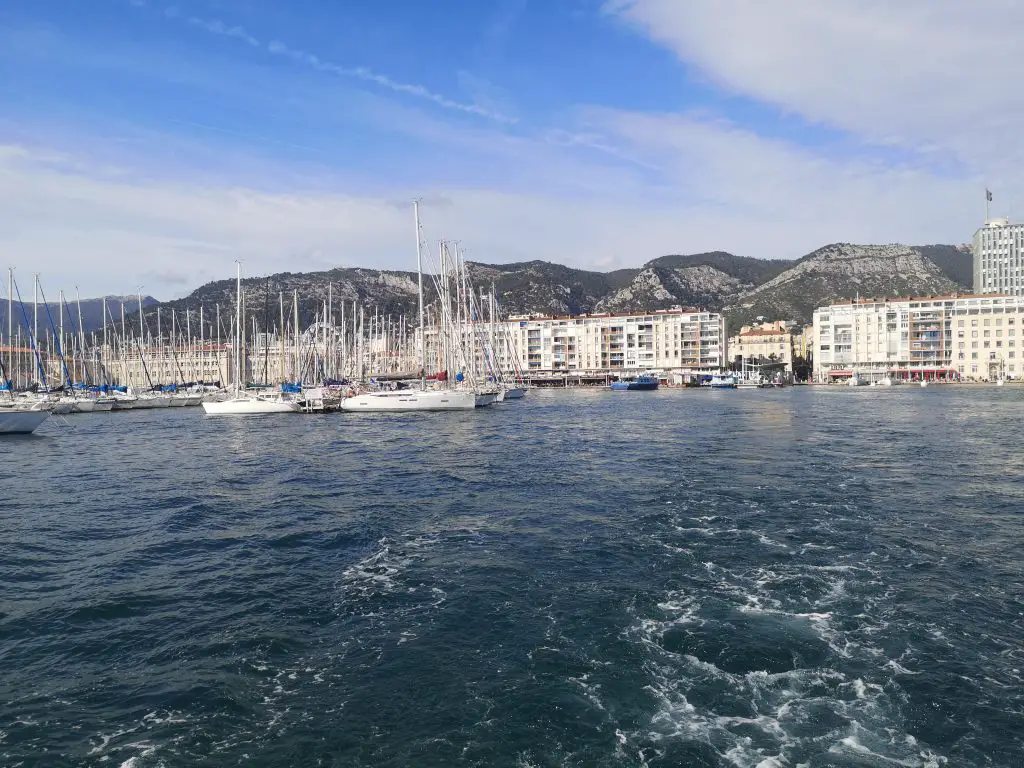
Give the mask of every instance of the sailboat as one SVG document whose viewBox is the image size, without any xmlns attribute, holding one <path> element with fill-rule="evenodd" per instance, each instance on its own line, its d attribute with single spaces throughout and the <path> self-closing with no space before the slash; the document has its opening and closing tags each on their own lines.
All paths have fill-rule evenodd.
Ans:
<svg viewBox="0 0 1024 768">
<path fill-rule="evenodd" d="M 242 353 L 241 292 L 241 263 L 236 261 L 236 310 L 234 362 L 234 382 L 231 396 L 227 400 L 203 402 L 202 406 L 207 415 L 246 415 L 297 412 L 296 403 L 279 399 L 273 399 L 249 394 L 240 389 L 240 382 L 244 372 Z"/>
<path fill-rule="evenodd" d="M 427 390 L 426 385 L 426 347 L 424 313 L 421 234 L 418 201 L 414 203 L 417 256 L 419 324 L 420 328 L 419 351 L 420 383 L 419 389 L 373 392 L 358 394 L 345 398 L 341 404 L 342 410 L 366 412 L 444 411 L 449 410 L 470 410 L 477 407 L 477 394 L 471 390 Z"/>
<path fill-rule="evenodd" d="M 13 384 L 2 359 L 0 359 L 0 372 L 3 378 L 3 389 L 7 394 L 7 399 L 0 402 L 0 434 L 28 434 L 34 432 L 52 413 L 46 401 L 40 400 L 33 401 L 27 400 L 20 401 L 16 399 L 13 390 Z"/>
</svg>

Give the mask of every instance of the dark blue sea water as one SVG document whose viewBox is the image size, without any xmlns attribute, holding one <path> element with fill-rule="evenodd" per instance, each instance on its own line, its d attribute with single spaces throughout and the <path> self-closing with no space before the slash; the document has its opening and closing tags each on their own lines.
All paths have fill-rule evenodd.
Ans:
<svg viewBox="0 0 1024 768">
<path fill-rule="evenodd" d="M 628 393 L 534 390 L 526 400 L 465 414 L 292 416 L 212 420 L 194 409 L 85 415 L 49 422 L 36 438 L 0 441 L 0 766 L 845 766 L 1024 766 L 1024 452 L 1024 388 L 920 388 Z"/>
</svg>

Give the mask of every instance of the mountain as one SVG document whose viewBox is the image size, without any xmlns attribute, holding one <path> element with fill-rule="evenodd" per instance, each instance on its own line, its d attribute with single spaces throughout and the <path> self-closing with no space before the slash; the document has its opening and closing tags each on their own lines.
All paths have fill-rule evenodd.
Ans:
<svg viewBox="0 0 1024 768">
<path fill-rule="evenodd" d="M 677 305 L 721 308 L 732 298 L 770 279 L 792 265 L 791 261 L 771 261 L 737 256 L 722 252 L 714 252 L 687 256 L 671 255 L 654 259 L 638 270 L 628 284 L 599 300 L 595 306 L 598 311 L 627 312 L 637 308 L 662 309 Z"/>
<path fill-rule="evenodd" d="M 60 328 L 63 312 L 63 321 L 66 334 L 78 330 L 78 304 L 74 301 L 69 299 L 63 308 L 59 302 L 49 301 L 48 306 L 55 327 Z M 82 326 L 86 333 L 103 329 L 103 298 L 81 299 Z M 120 316 L 120 303 L 125 302 L 126 313 L 137 316 L 138 296 L 106 296 L 109 314 L 117 320 Z M 40 302 L 39 311 L 39 335 L 44 338 L 50 327 L 45 306 Z M 0 334 L 6 339 L 8 301 L 0 301 Z M 24 322 L 20 305 L 15 301 L 13 315 L 15 336 Z M 33 324 L 33 306 L 30 300 L 26 300 L 24 307 L 30 325 Z M 161 302 L 150 296 L 143 296 L 142 301 L 144 307 L 154 307 Z M 32 298 L 27 297 L 23 294 L 23 300 Z"/>
<path fill-rule="evenodd" d="M 839 243 L 828 245 L 796 260 L 765 260 L 719 252 L 660 256 L 638 268 L 601 273 L 540 261 L 500 264 L 467 263 L 467 274 L 476 291 L 489 293 L 492 283 L 504 314 L 556 315 L 651 310 L 683 305 L 725 312 L 731 329 L 759 317 L 809 322 L 814 308 L 832 301 L 857 296 L 925 295 L 970 290 L 972 267 L 969 247 L 948 245 L 859 245 Z M 285 325 L 291 325 L 293 294 L 298 293 L 300 324 L 303 328 L 314 322 L 330 295 L 335 320 L 351 318 L 352 301 L 360 303 L 368 322 L 375 312 L 395 318 L 403 314 L 415 325 L 417 278 L 414 272 L 348 268 L 302 274 L 286 272 L 243 280 L 247 328 L 254 318 L 260 328 L 279 326 L 280 295 L 284 294 Z M 178 325 L 190 324 L 194 334 L 198 334 L 199 308 L 203 307 L 205 336 L 216 336 L 215 320 L 218 304 L 221 312 L 221 336 L 229 336 L 233 319 L 236 284 L 233 278 L 202 285 L 185 298 L 159 304 L 150 297 L 144 299 L 148 329 L 155 334 L 158 308 L 164 333 L 170 327 L 172 311 Z M 82 300 L 85 330 L 102 328 L 100 299 Z M 436 301 L 437 292 L 431 275 L 423 276 L 427 306 Z M 120 297 L 110 297 L 110 311 L 118 318 Z M 129 312 L 137 300 L 126 296 Z M 57 306 L 50 308 L 58 324 Z M 137 328 L 137 312 L 129 320 Z"/>
<path fill-rule="evenodd" d="M 823 247 L 800 259 L 791 267 L 761 285 L 743 292 L 724 308 L 730 327 L 735 328 L 759 316 L 774 319 L 789 319 L 799 322 L 809 322 L 815 308 L 843 298 L 946 294 L 965 291 L 968 286 L 950 277 L 952 273 L 962 277 L 962 263 L 956 259 L 947 246 L 927 246 L 945 260 L 946 272 L 927 256 L 924 248 L 901 245 L 859 245 L 839 243 Z"/>
</svg>

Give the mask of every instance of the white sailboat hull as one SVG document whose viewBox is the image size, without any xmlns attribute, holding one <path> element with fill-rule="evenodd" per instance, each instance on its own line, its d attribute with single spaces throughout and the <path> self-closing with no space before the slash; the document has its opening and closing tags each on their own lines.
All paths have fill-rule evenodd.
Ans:
<svg viewBox="0 0 1024 768">
<path fill-rule="evenodd" d="M 96 412 L 109 411 L 113 409 L 115 403 L 113 399 L 107 398 L 98 398 L 93 401 L 93 411 Z"/>
<path fill-rule="evenodd" d="M 214 402 L 202 402 L 204 412 L 208 415 L 251 415 L 296 412 L 297 408 L 294 403 L 282 401 L 274 401 L 255 398 L 232 398 L 232 399 Z"/>
<path fill-rule="evenodd" d="M 73 402 L 72 413 L 92 413 L 95 409 L 95 401 L 90 399 L 78 399 Z"/>
<path fill-rule="evenodd" d="M 33 432 L 50 416 L 50 411 L 44 410 L 13 408 L 0 408 L 0 434 L 29 434 Z"/>
<path fill-rule="evenodd" d="M 513 387 L 505 390 L 505 399 L 520 399 L 525 397 L 527 392 L 526 387 Z"/>
<path fill-rule="evenodd" d="M 490 392 L 488 393 L 480 393 L 475 395 L 475 407 L 482 407 L 490 405 L 498 400 L 498 393 Z"/>
<path fill-rule="evenodd" d="M 357 412 L 392 412 L 470 410 L 476 407 L 476 394 L 470 391 L 434 391 L 400 390 L 392 392 L 366 393 L 346 398 L 341 403 L 342 410 Z"/>
</svg>

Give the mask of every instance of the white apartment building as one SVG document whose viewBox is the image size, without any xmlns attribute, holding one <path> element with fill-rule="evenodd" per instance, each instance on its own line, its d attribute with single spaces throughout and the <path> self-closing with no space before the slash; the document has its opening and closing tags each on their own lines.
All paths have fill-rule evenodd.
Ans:
<svg viewBox="0 0 1024 768">
<path fill-rule="evenodd" d="M 718 372 L 728 363 L 725 321 L 721 315 L 701 310 L 676 308 L 645 313 L 612 315 L 602 314 L 562 317 L 517 317 L 495 324 L 493 349 L 497 367 L 505 371 L 521 370 L 528 374 L 635 372 L 657 370 L 666 373 L 694 374 Z M 427 368 L 436 367 L 438 358 L 436 330 L 427 329 Z M 491 330 L 487 323 L 479 323 L 474 332 L 490 346 Z M 466 348 L 471 348 L 470 331 L 464 330 Z"/>
<path fill-rule="evenodd" d="M 1001 294 L 1017 296 L 1024 296 L 1024 224 L 1011 224 L 1004 218 L 988 219 L 985 226 L 975 232 L 973 240 L 973 281 L 975 294 Z"/>
<path fill-rule="evenodd" d="M 936 297 L 865 299 L 819 308 L 814 313 L 814 345 L 815 381 L 826 382 L 847 379 L 854 374 L 870 380 L 887 376 L 907 380 L 992 380 L 1024 377 L 1020 328 L 1024 325 L 1024 296 L 953 295 Z"/>
</svg>

